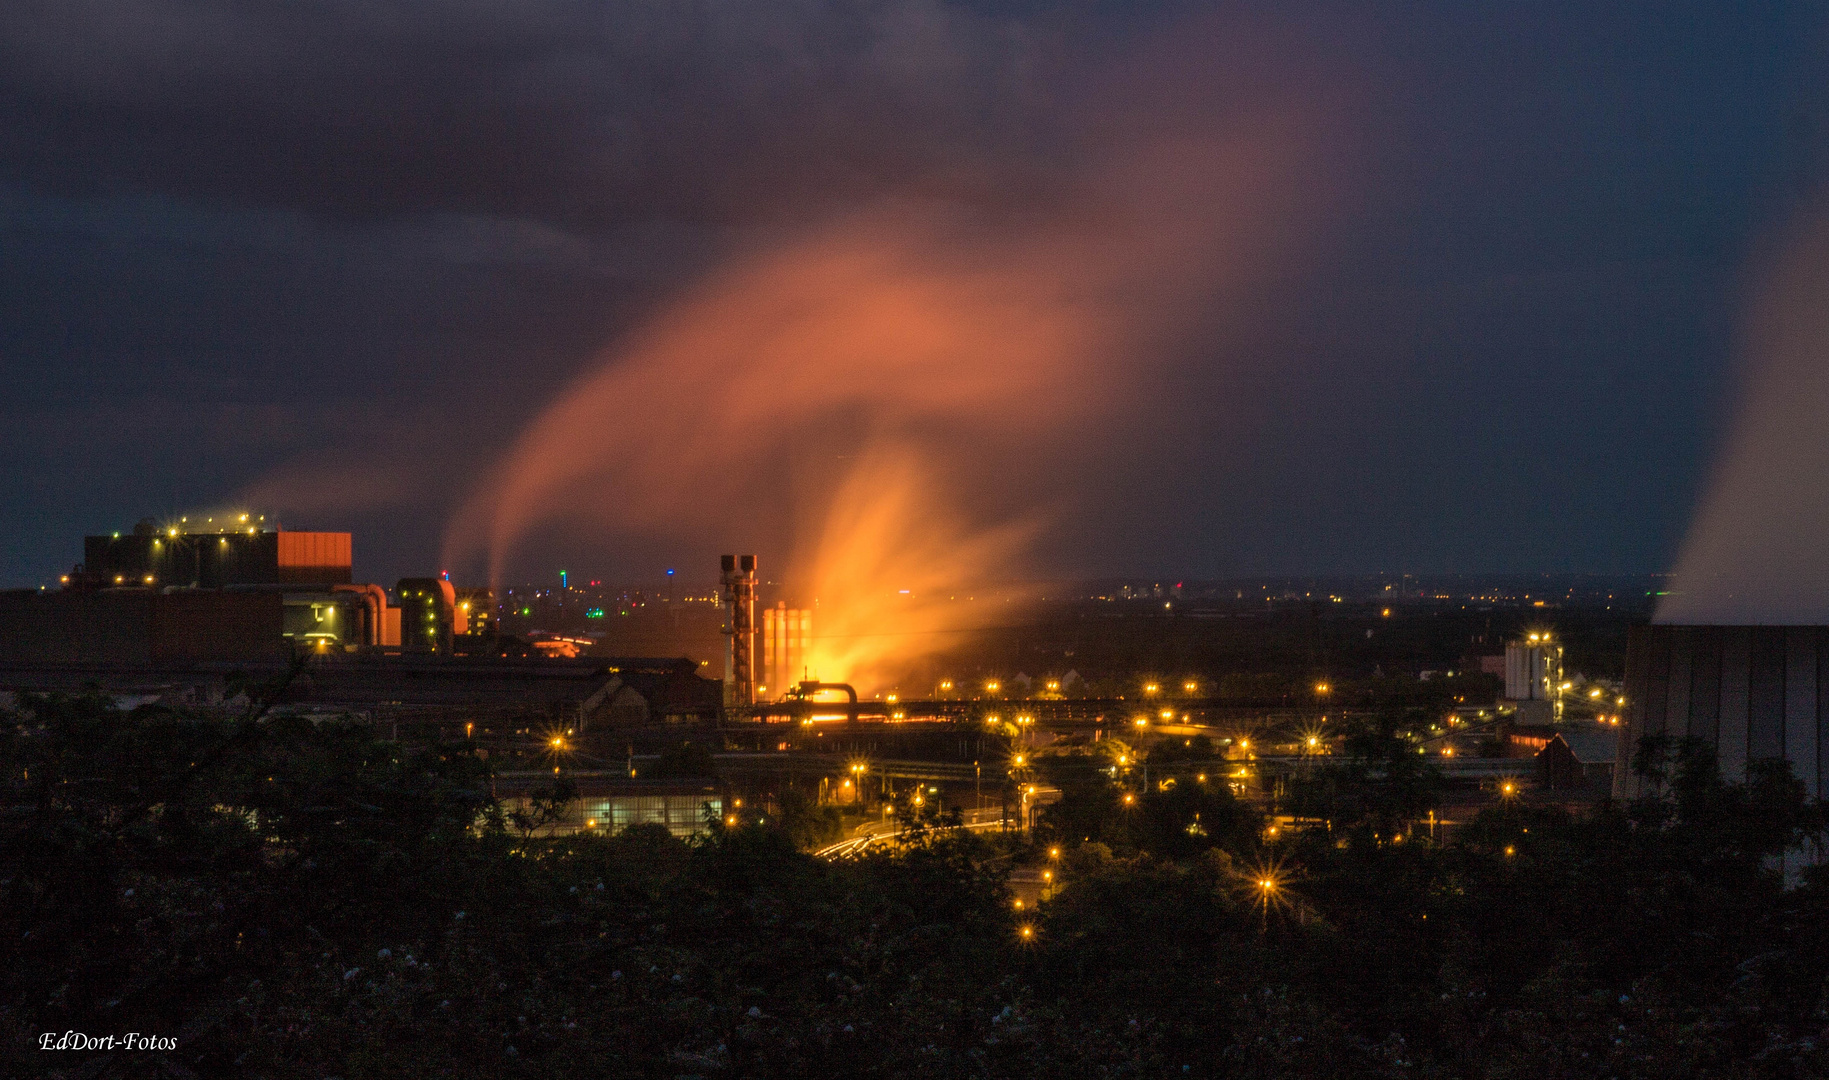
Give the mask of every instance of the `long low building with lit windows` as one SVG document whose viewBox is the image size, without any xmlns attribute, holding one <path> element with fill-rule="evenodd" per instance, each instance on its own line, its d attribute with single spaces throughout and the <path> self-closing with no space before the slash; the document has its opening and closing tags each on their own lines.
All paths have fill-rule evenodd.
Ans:
<svg viewBox="0 0 1829 1080">
<path fill-rule="evenodd" d="M 531 813 L 537 797 L 552 795 L 559 779 L 572 788 L 576 796 L 557 806 L 551 819 L 539 819 L 538 831 L 546 835 L 586 832 L 618 833 L 633 825 L 660 825 L 681 839 L 706 832 L 711 822 L 725 817 L 726 796 L 718 785 L 709 779 L 679 778 L 645 779 L 618 772 L 585 771 L 557 776 L 545 773 L 505 773 L 496 775 L 493 793 L 509 812 Z"/>
</svg>

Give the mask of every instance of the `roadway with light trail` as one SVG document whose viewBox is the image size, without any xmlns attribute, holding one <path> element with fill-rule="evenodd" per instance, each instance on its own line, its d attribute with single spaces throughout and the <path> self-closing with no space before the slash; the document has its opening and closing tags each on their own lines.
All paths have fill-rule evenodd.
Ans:
<svg viewBox="0 0 1829 1080">
<path fill-rule="evenodd" d="M 836 861 L 854 857 L 863 853 L 873 844 L 891 841 L 909 831 L 901 828 L 893 819 L 864 824 L 855 835 L 812 852 L 815 857 Z M 966 812 L 966 822 L 960 827 L 969 830 L 980 830 L 1000 827 L 1005 824 L 1001 809 L 987 808 Z"/>
</svg>

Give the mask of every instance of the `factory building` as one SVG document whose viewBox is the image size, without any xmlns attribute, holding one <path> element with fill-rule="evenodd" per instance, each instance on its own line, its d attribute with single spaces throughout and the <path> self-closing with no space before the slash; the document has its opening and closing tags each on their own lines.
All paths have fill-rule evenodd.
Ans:
<svg viewBox="0 0 1829 1080">
<path fill-rule="evenodd" d="M 461 617 L 466 627 L 460 631 L 454 630 L 455 634 L 472 639 L 483 639 L 495 636 L 498 631 L 498 615 L 494 591 L 486 587 L 459 587 L 454 590 L 457 617 Z"/>
<path fill-rule="evenodd" d="M 584 732 L 658 724 L 703 723 L 717 719 L 720 709 L 719 683 L 697 675 L 698 663 L 686 658 L 601 657 L 569 659 L 498 657 L 441 657 L 402 653 L 313 654 L 304 672 L 286 686 L 274 707 L 308 715 L 357 715 L 380 721 L 460 733 L 467 723 L 563 725 Z M 118 650 L 104 659 L 76 661 L 61 657 L 39 663 L 0 656 L 0 693 L 78 692 L 88 688 L 127 697 L 179 705 L 218 705 L 235 701 L 250 679 L 259 682 L 285 678 L 294 661 L 290 653 L 269 654 L 231 662 L 215 657 L 156 656 L 156 662 Z"/>
<path fill-rule="evenodd" d="M 548 835 L 600 832 L 613 835 L 635 825 L 661 825 L 678 838 L 688 838 L 708 831 L 708 819 L 722 818 L 727 797 L 715 783 L 691 779 L 643 780 L 623 773 L 571 772 L 564 778 L 577 788 L 578 797 L 565 805 L 561 817 L 541 830 Z M 495 793 L 510 810 L 529 808 L 533 794 L 551 786 L 550 774 L 506 774 L 496 777 Z"/>
<path fill-rule="evenodd" d="M 107 665 L 165 665 L 215 661 L 241 663 L 274 660 L 291 652 L 282 631 L 286 611 L 280 593 L 187 590 L 168 592 L 143 587 L 43 593 L 31 589 L 0 592 L 0 661 L 27 664 L 86 662 Z"/>
<path fill-rule="evenodd" d="M 1744 780 L 1749 762 L 1774 759 L 1786 760 L 1813 798 L 1829 794 L 1829 664 L 1829 626 L 1699 626 L 1655 625 L 1632 628 L 1627 652 L 1624 719 L 1614 768 L 1614 797 L 1629 798 L 1644 793 L 1644 783 L 1630 767 L 1643 737 L 1662 735 L 1677 740 L 1696 739 L 1714 749 L 1724 776 L 1731 781 Z"/>
<path fill-rule="evenodd" d="M 455 636 L 467 633 L 468 627 L 464 610 L 459 607 L 455 587 L 445 578 L 407 578 L 397 582 L 395 593 L 399 606 L 401 631 L 400 646 L 404 651 L 448 655 L 452 653 Z"/>
<path fill-rule="evenodd" d="M 62 591 L 20 590 L 0 595 L 0 662 L 241 662 L 294 652 L 339 653 L 403 649 L 449 656 L 455 638 L 474 644 L 494 625 L 493 594 L 487 589 L 465 589 L 461 599 L 449 581 L 431 578 L 403 580 L 398 593 L 413 610 L 403 629 L 402 612 L 380 585 L 353 581 L 351 534 L 270 528 L 261 515 L 242 514 L 158 522 L 145 518 L 131 532 L 84 537 L 84 560 L 62 578 Z"/>
<path fill-rule="evenodd" d="M 191 531 L 182 523 L 159 526 L 148 519 L 140 522 L 132 533 L 85 537 L 83 569 L 76 574 L 95 587 L 146 585 L 213 589 L 249 585 L 318 585 L 349 584 L 352 580 L 352 535 L 344 532 L 309 532 L 269 530 L 257 525 L 240 528 Z"/>
<path fill-rule="evenodd" d="M 1549 631 L 1528 633 L 1524 638 L 1506 642 L 1504 658 L 1505 697 L 1516 709 L 1520 722 L 1550 723 L 1562 720 L 1563 647 Z"/>
<path fill-rule="evenodd" d="M 784 601 L 779 601 L 776 607 L 764 609 L 763 631 L 762 696 L 768 699 L 778 699 L 801 680 L 807 678 L 807 659 L 812 630 L 812 611 L 805 609 L 789 609 Z"/>
<path fill-rule="evenodd" d="M 220 705 L 246 692 L 245 680 L 288 680 L 277 706 L 319 714 L 365 714 L 378 721 L 462 726 L 493 717 L 528 715 L 586 728 L 708 721 L 720 716 L 719 684 L 698 676 L 699 663 L 683 657 L 562 659 L 508 654 L 495 634 L 494 594 L 488 589 L 457 589 L 446 577 L 402 579 L 392 600 L 384 587 L 353 581 L 351 534 L 283 531 L 238 514 L 232 532 L 203 517 L 207 531 L 193 531 L 187 518 L 156 527 L 145 521 L 132 534 L 85 537 L 86 560 L 65 577 L 63 590 L 0 590 L 0 693 L 100 691 L 177 704 Z M 651 804 L 635 802 L 628 821 L 650 820 Z M 665 803 L 666 824 L 685 826 L 672 803 Z M 293 666 L 301 653 L 312 661 L 302 675 Z M 607 806 L 605 820 L 623 820 Z"/>
</svg>

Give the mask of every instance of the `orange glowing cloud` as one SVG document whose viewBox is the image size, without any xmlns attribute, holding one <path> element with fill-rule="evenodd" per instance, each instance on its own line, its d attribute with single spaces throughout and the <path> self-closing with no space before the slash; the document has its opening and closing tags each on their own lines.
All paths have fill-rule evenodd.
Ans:
<svg viewBox="0 0 1829 1080">
<path fill-rule="evenodd" d="M 463 567 L 484 556 L 494 579 L 531 531 L 557 523 L 627 535 L 704 536 L 749 550 L 765 524 L 784 522 L 792 553 L 762 551 L 800 603 L 817 602 L 814 660 L 825 678 L 893 680 L 893 665 L 945 644 L 960 615 L 935 599 L 968 583 L 1019 575 L 1028 540 L 1048 524 L 1040 511 L 1016 509 L 986 518 L 960 500 L 958 478 L 969 472 L 980 489 L 1128 408 L 1138 376 L 1160 369 L 1189 328 L 1215 318 L 1217 295 L 1275 270 L 1322 201 L 1313 182 L 1320 112 L 1303 104 L 1173 120 L 1168 108 L 1128 128 L 1107 118 L 1096 148 L 1022 197 L 1001 193 L 988 208 L 899 196 L 734 257 L 610 351 L 523 432 L 450 523 L 444 564 Z M 765 480 L 808 441 L 840 450 L 853 464 L 838 482 L 785 499 Z M 881 623 L 894 610 L 893 635 Z"/>
<path fill-rule="evenodd" d="M 859 461 L 836 490 L 816 535 L 794 554 L 792 575 L 813 615 L 813 633 L 805 661 L 813 678 L 841 679 L 872 688 L 892 687 L 918 657 L 959 644 L 963 636 L 1023 596 L 1021 589 L 1006 586 L 996 598 L 986 596 L 980 604 L 961 587 L 982 581 L 985 574 L 1017 565 L 1033 533 L 1032 527 L 1014 523 L 978 527 L 958 517 L 917 456 L 900 449 L 878 448 Z"/>
</svg>

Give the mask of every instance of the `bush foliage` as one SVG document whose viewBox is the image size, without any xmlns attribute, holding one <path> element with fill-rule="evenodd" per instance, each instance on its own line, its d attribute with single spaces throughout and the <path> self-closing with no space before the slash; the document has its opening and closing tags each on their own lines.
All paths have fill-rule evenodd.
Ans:
<svg viewBox="0 0 1829 1080">
<path fill-rule="evenodd" d="M 1039 909 L 1015 910 L 1006 879 L 1014 862 L 1049 859 L 1046 850 L 964 837 L 939 816 L 897 851 L 845 863 L 818 862 L 800 849 L 833 831 L 820 809 L 797 805 L 782 824 L 720 829 L 689 845 L 654 827 L 610 837 L 536 838 L 515 827 L 490 798 L 486 766 L 464 745 L 416 748 L 378 740 L 363 726 L 144 708 L 121 713 L 99 698 L 26 700 L 0 724 L 0 942 L 0 1068 L 8 1075 L 358 1077 L 876 1076 L 917 1077 L 1235 1076 L 1586 1077 L 1820 1076 L 1828 1069 L 1829 888 L 1797 858 L 1822 835 L 1816 809 L 1782 767 L 1759 767 L 1746 785 L 1725 784 L 1707 758 L 1682 748 L 1660 747 L 1664 796 L 1579 817 L 1521 805 L 1491 811 L 1446 845 L 1392 834 L 1430 796 L 1428 778 L 1381 772 L 1379 732 L 1313 796 L 1329 806 L 1330 823 L 1268 840 L 1251 808 L 1223 792 L 1180 785 L 1125 805 L 1118 779 L 1087 767 L 1050 821 L 1062 888 Z M 41 1033 L 175 1035 L 171 1052 L 39 1052 Z"/>
</svg>

